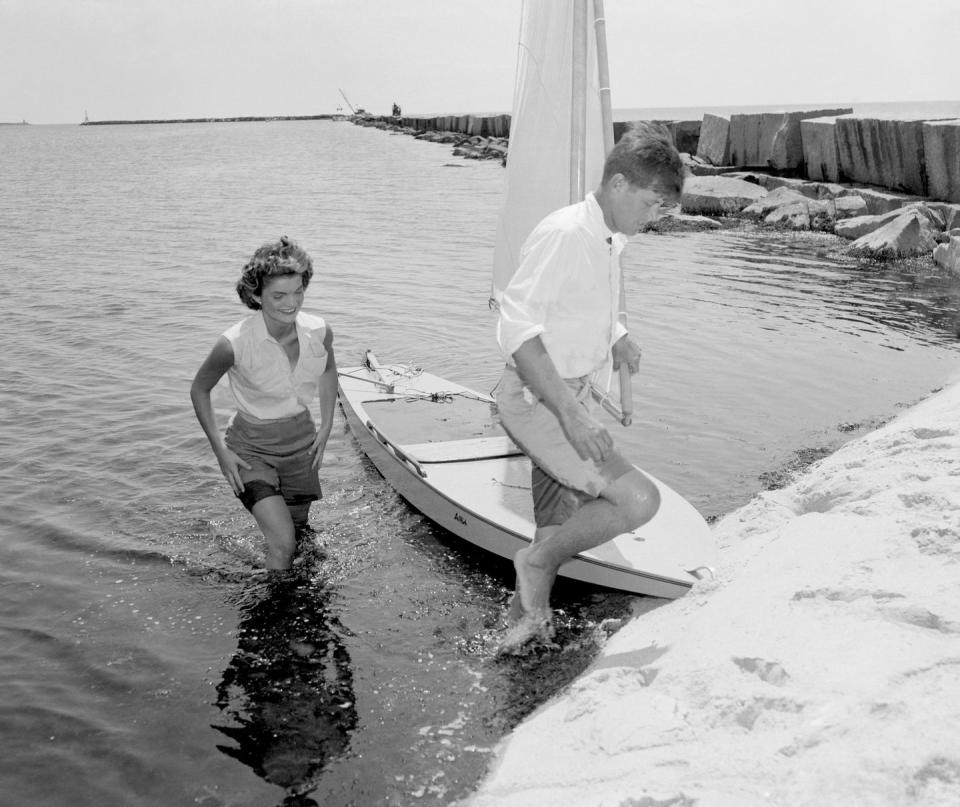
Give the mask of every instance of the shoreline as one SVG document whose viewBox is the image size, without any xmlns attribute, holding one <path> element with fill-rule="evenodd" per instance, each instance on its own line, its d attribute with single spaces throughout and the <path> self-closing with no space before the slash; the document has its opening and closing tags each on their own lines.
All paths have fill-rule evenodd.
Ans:
<svg viewBox="0 0 960 807">
<path fill-rule="evenodd" d="M 563 693 L 542 706 L 500 742 L 486 777 L 460 807 L 564 806 L 572 807 L 637 804 L 774 805 L 866 804 L 889 807 L 911 804 L 946 807 L 960 803 L 960 751 L 953 728 L 960 717 L 960 606 L 955 593 L 960 544 L 960 380 L 809 467 L 784 489 L 763 493 L 713 526 L 721 550 L 716 579 L 696 584 L 690 593 L 629 622 L 610 638 L 596 662 Z"/>
</svg>

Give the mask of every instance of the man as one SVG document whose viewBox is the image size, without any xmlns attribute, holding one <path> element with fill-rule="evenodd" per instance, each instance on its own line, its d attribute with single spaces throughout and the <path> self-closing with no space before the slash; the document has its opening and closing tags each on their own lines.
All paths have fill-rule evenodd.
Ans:
<svg viewBox="0 0 960 807">
<path fill-rule="evenodd" d="M 511 615 L 520 621 L 521 641 L 540 633 L 550 638 L 549 596 L 558 570 L 567 559 L 645 524 L 657 511 L 660 497 L 653 483 L 622 456 L 597 418 L 587 378 L 611 357 L 615 369 L 625 362 L 632 374 L 637 371 L 641 352 L 617 318 L 620 278 L 619 257 L 628 237 L 637 233 L 643 225 L 658 218 L 661 204 L 673 204 L 680 198 L 684 169 L 676 148 L 659 129 L 644 127 L 628 131 L 608 155 L 599 188 L 583 201 L 555 211 L 539 223 L 522 247 L 519 267 L 501 298 L 497 337 L 507 363 L 496 397 L 502 426 L 533 463 L 532 483 L 536 528 L 534 543 L 515 554 L 517 588 Z"/>
</svg>

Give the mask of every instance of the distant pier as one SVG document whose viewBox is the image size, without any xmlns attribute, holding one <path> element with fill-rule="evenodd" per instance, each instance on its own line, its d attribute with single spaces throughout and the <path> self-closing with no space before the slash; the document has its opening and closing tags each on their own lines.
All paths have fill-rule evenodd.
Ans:
<svg viewBox="0 0 960 807">
<path fill-rule="evenodd" d="M 320 120 L 334 120 L 343 119 L 343 115 L 331 114 L 319 114 L 315 115 L 289 116 L 254 116 L 165 119 L 117 120 L 85 120 L 79 124 L 82 126 L 107 125 L 171 124 L 196 123 L 256 122 L 277 121 Z"/>
</svg>

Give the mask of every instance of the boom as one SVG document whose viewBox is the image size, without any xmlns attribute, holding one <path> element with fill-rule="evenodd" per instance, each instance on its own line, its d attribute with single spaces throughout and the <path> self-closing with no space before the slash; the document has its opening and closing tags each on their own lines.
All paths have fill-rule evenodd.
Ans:
<svg viewBox="0 0 960 807">
<path fill-rule="evenodd" d="M 356 109 L 352 105 L 347 97 L 343 91 L 344 90 L 337 88 L 342 96 L 353 114 L 357 114 Z"/>
</svg>

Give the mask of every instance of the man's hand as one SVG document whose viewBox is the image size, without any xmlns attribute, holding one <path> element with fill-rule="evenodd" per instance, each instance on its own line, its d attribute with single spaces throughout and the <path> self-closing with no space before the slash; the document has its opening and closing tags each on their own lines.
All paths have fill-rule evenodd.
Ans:
<svg viewBox="0 0 960 807">
<path fill-rule="evenodd" d="M 613 345 L 611 353 L 612 357 L 614 370 L 619 370 L 621 365 L 625 363 L 631 375 L 636 374 L 639 369 L 639 364 L 641 357 L 641 352 L 640 348 L 634 340 L 627 333 Z"/>
<path fill-rule="evenodd" d="M 613 440 L 602 424 L 592 418 L 583 407 L 578 404 L 566 411 L 559 418 L 560 423 L 566 437 L 582 459 L 589 459 L 599 464 L 606 459 L 613 448 Z"/>
<path fill-rule="evenodd" d="M 613 440 L 602 424 L 595 420 L 581 404 L 577 402 L 572 391 L 559 375 L 542 342 L 539 335 L 525 341 L 513 355 L 520 378 L 543 402 L 558 419 L 565 436 L 581 458 L 601 463 L 608 457 L 613 448 Z"/>
</svg>

